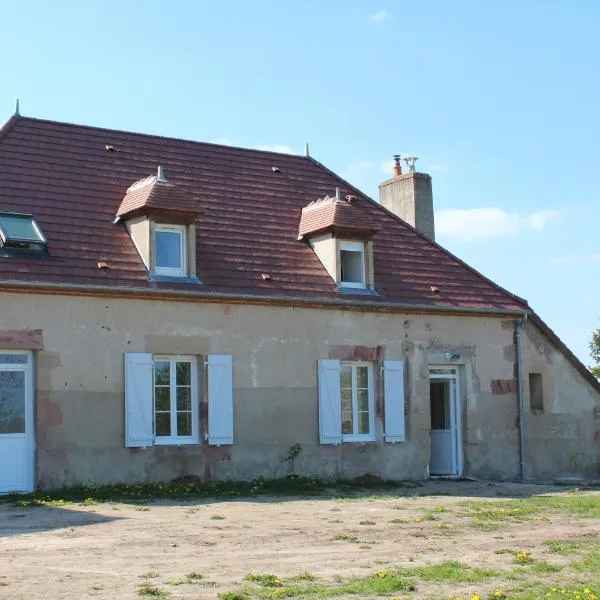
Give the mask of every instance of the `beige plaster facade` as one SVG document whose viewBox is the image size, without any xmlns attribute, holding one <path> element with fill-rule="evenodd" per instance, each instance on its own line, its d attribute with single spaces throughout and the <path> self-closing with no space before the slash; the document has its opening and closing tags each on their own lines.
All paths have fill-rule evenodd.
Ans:
<svg viewBox="0 0 600 600">
<path fill-rule="evenodd" d="M 0 292 L 0 330 L 42 330 L 43 349 L 34 351 L 36 446 L 36 487 L 47 488 L 80 482 L 167 481 L 186 474 L 208 479 L 248 480 L 258 477 L 280 477 L 286 474 L 289 447 L 300 443 L 302 450 L 294 465 L 296 473 L 329 478 L 352 478 L 369 473 L 394 481 L 427 479 L 430 451 L 429 365 L 456 364 L 459 376 L 461 450 L 464 475 L 492 479 L 516 479 L 519 475 L 518 409 L 515 379 L 515 320 L 505 317 L 438 314 L 380 313 L 333 309 L 279 306 Z M 134 448 L 124 447 L 124 352 L 198 355 L 201 440 L 206 430 L 205 357 L 212 352 L 233 355 L 234 445 L 219 447 L 205 445 Z M 567 359 L 532 324 L 526 324 L 522 338 L 526 478 L 541 480 L 563 478 L 600 479 L 600 396 Z M 368 355 L 374 363 L 377 441 L 368 443 L 319 444 L 317 359 Z M 392 444 L 382 441 L 383 407 L 380 368 L 382 360 L 405 359 L 406 442 Z M 544 412 L 535 415 L 528 409 L 527 372 L 541 372 L 544 385 Z"/>
</svg>

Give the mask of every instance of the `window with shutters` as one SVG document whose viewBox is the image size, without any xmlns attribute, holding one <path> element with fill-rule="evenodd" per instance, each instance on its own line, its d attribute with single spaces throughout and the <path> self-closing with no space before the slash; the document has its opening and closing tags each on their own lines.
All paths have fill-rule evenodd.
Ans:
<svg viewBox="0 0 600 600">
<path fill-rule="evenodd" d="M 345 442 L 367 442 L 376 440 L 374 391 L 375 387 L 373 363 L 356 361 L 342 361 L 335 359 L 318 359 L 319 434 L 320 443 L 336 445 Z M 405 442 L 404 360 L 384 360 L 382 367 L 382 382 L 384 406 L 383 434 L 385 443 Z"/>
<path fill-rule="evenodd" d="M 373 368 L 371 363 L 353 362 L 342 362 L 340 372 L 342 441 L 369 441 L 375 439 L 374 420 Z"/>
<path fill-rule="evenodd" d="M 205 433 L 209 445 L 230 445 L 234 443 L 233 420 L 233 374 L 232 355 L 210 354 L 202 362 L 201 357 L 190 356 L 157 355 L 133 352 L 125 354 L 125 446 L 145 448 L 154 445 L 200 444 L 200 431 L 198 365 L 203 364 L 206 377 L 205 391 L 208 410 Z"/>
<path fill-rule="evenodd" d="M 153 368 L 154 421 L 155 443 L 160 444 L 185 443 L 195 443 L 199 442 L 198 427 L 198 408 L 196 362 L 193 357 L 181 357 L 155 356 Z"/>
</svg>

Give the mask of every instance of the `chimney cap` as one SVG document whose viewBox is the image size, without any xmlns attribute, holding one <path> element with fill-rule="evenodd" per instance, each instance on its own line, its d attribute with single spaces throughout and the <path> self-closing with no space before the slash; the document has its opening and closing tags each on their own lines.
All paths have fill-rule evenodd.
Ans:
<svg viewBox="0 0 600 600">
<path fill-rule="evenodd" d="M 409 156 L 405 156 L 403 159 L 407 166 L 410 172 L 414 173 L 416 169 L 416 164 L 415 164 L 418 159 L 418 157 L 410 155 Z"/>
<path fill-rule="evenodd" d="M 397 154 L 393 156 L 394 162 L 393 173 L 395 177 L 398 177 L 402 175 L 402 170 L 400 162 L 401 156 Z"/>
</svg>

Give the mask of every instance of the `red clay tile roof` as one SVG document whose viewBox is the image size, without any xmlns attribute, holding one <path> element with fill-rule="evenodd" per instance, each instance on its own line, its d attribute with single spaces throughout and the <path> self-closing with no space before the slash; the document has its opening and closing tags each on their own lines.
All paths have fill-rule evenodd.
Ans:
<svg viewBox="0 0 600 600">
<path fill-rule="evenodd" d="M 351 235 L 369 238 L 381 228 L 373 224 L 371 220 L 362 209 L 353 204 L 351 199 L 339 199 L 327 197 L 311 203 L 302 209 L 299 228 L 299 238 L 331 230 L 340 235 Z"/>
<path fill-rule="evenodd" d="M 155 211 L 164 212 L 172 214 L 197 215 L 201 213 L 198 201 L 193 194 L 187 193 L 168 181 L 159 179 L 154 175 L 136 182 L 128 188 L 116 214 L 118 218 L 137 213 Z"/>
<path fill-rule="evenodd" d="M 367 298 L 372 303 L 453 309 L 527 311 L 526 302 L 513 296 L 419 233 L 313 159 L 297 156 L 82 126 L 14 116 L 0 132 L 0 211 L 33 213 L 47 238 L 50 256 L 0 257 L 0 282 L 14 281 L 109 286 L 116 288 L 168 289 L 217 294 L 236 293 L 270 298 L 287 297 L 321 300 L 363 301 L 361 297 L 339 291 L 306 241 L 298 241 L 298 229 L 302 207 L 341 188 L 342 197 L 353 195 L 352 205 L 380 230 L 373 236 L 375 280 L 379 295 Z M 197 275 L 202 283 L 174 283 L 152 281 L 123 224 L 112 222 L 130 185 L 156 171 L 158 164 L 163 165 L 169 181 L 203 213 L 196 223 L 197 253 Z M 107 264 L 108 268 L 98 268 L 99 262 Z M 432 293 L 432 286 L 439 288 L 439 293 Z"/>
</svg>

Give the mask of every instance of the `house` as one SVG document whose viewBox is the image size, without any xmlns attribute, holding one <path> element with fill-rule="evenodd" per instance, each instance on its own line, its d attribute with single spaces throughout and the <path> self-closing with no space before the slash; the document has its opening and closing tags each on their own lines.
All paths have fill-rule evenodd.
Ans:
<svg viewBox="0 0 600 600">
<path fill-rule="evenodd" d="M 600 477 L 600 385 L 524 300 L 504 290 L 435 243 L 431 178 L 413 168 L 402 174 L 398 157 L 393 176 L 380 185 L 380 203 L 372 200 L 312 158 L 26 118 L 15 113 L 0 132 L 0 491 L 42 489 L 82 482 L 168 481 L 180 476 L 236 480 L 285 476 L 290 448 L 299 448 L 295 472 L 326 478 L 353 478 L 367 473 L 394 480 L 420 480 L 433 476 L 539 480 L 567 478 L 590 480 Z"/>
</svg>

